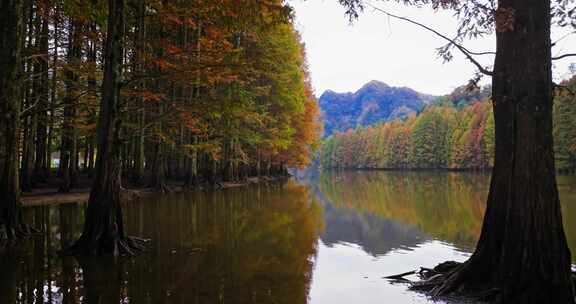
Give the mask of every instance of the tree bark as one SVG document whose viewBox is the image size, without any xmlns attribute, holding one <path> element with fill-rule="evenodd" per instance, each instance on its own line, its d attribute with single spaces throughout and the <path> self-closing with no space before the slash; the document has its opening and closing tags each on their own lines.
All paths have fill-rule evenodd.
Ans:
<svg viewBox="0 0 576 304">
<path fill-rule="evenodd" d="M 574 303 L 574 292 L 571 277 L 571 257 L 564 233 L 555 173 L 552 128 L 553 85 L 551 72 L 550 11 L 550 0 L 499 0 L 499 13 L 513 22 L 513 26 L 497 24 L 497 52 L 495 61 L 493 83 L 493 103 L 495 122 L 495 161 L 482 231 L 477 247 L 471 258 L 448 277 L 444 284 L 433 291 L 438 296 L 459 290 L 494 289 L 497 303 Z"/>
<path fill-rule="evenodd" d="M 52 176 L 52 146 L 54 137 L 55 121 L 56 114 L 55 111 L 55 107 L 57 103 L 57 83 L 58 85 L 57 77 L 59 57 L 60 33 L 59 35 L 60 27 L 60 7 L 57 3 L 54 8 L 53 22 L 54 42 L 54 50 L 52 54 L 52 61 L 53 65 L 51 73 L 50 86 L 50 98 L 49 113 L 47 129 L 47 142 L 46 153 L 47 167 L 48 169 L 46 173 L 47 177 Z"/>
<path fill-rule="evenodd" d="M 0 2 L 0 125 L 4 138 L 3 143 L 4 165 L 0 177 L 0 239 L 13 239 L 23 235 L 26 231 L 22 218 L 20 203 L 19 168 L 18 154 L 19 150 L 20 122 L 20 81 L 22 28 L 22 0 L 7 0 Z"/>
<path fill-rule="evenodd" d="M 64 117 L 61 142 L 60 161 L 60 169 L 62 180 L 59 191 L 65 193 L 76 187 L 77 175 L 77 135 L 73 125 L 73 121 L 76 114 L 76 89 L 78 78 L 73 68 L 68 67 L 65 72 L 65 77 L 66 95 L 64 99 Z M 67 59 L 69 64 L 76 65 L 81 59 L 80 34 L 82 25 L 74 17 L 70 17 L 70 22 Z"/>
<path fill-rule="evenodd" d="M 46 180 L 49 168 L 49 164 L 47 158 L 47 140 L 48 118 L 47 111 L 49 95 L 49 87 L 48 72 L 49 68 L 48 63 L 48 58 L 44 59 L 41 59 L 39 64 L 40 70 L 40 80 L 38 96 L 39 100 L 37 106 L 41 109 L 38 113 L 36 131 L 36 147 L 33 182 L 45 182 Z M 42 25 L 39 40 L 40 38 L 40 52 L 43 54 L 48 55 L 49 51 L 49 37 L 48 20 L 46 16 L 42 16 Z"/>
<path fill-rule="evenodd" d="M 140 109 L 135 115 L 138 128 L 137 134 L 134 138 L 134 153 L 133 158 L 134 160 L 131 175 L 132 182 L 139 184 L 143 182 L 144 176 L 145 141 L 146 106 L 144 98 L 140 97 L 138 101 Z M 139 0 L 137 6 L 137 11 L 135 35 L 134 70 L 137 76 L 145 74 L 145 63 L 144 63 L 146 31 L 145 14 L 145 0 Z M 137 85 L 136 89 L 143 93 L 146 88 L 145 80 L 141 80 Z"/>
<path fill-rule="evenodd" d="M 149 187 L 150 187 L 155 191 L 161 193 L 166 193 L 171 192 L 167 186 L 166 181 L 166 177 L 167 165 L 165 157 L 165 147 L 160 141 L 156 143 L 152 168 L 150 175 Z"/>
<path fill-rule="evenodd" d="M 121 182 L 121 162 L 120 155 L 122 146 L 120 136 L 121 125 L 120 116 L 120 94 L 122 75 L 124 22 L 124 0 L 109 0 L 108 26 L 105 50 L 105 62 L 98 128 L 98 148 L 95 179 L 90 193 L 83 232 L 80 238 L 74 245 L 62 252 L 69 255 L 132 255 L 144 249 L 142 240 L 125 236 L 120 198 Z"/>
<path fill-rule="evenodd" d="M 34 137 L 33 137 L 35 126 L 34 127 L 35 114 L 31 115 L 26 115 L 23 120 L 23 138 L 21 142 L 22 150 L 20 173 L 21 191 L 26 192 L 31 191 L 32 187 L 32 172 L 34 145 Z M 26 38 L 22 39 L 27 42 L 22 54 L 27 57 L 35 53 L 36 49 L 36 40 L 37 31 L 33 1 L 27 1 L 25 4 L 25 14 L 27 22 L 25 26 L 25 34 Z M 31 77 L 30 81 L 23 82 L 22 89 L 22 108 L 32 107 L 36 102 L 38 81 L 37 77 Z M 33 75 L 38 72 L 38 66 L 33 58 L 22 61 L 24 75 Z"/>
</svg>

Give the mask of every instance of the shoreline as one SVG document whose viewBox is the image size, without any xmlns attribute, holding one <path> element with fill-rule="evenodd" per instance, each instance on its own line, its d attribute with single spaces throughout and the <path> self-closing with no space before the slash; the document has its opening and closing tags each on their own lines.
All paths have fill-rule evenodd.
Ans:
<svg viewBox="0 0 576 304">
<path fill-rule="evenodd" d="M 57 188 L 45 188 L 36 190 L 33 192 L 26 192 L 21 195 L 21 203 L 23 207 L 30 207 L 45 206 L 76 203 L 80 204 L 84 204 L 88 202 L 90 192 L 90 188 L 82 188 L 74 189 L 68 193 L 60 193 Z M 136 201 L 154 195 L 160 195 L 182 193 L 186 191 L 181 183 L 169 182 L 166 186 L 171 190 L 168 192 L 158 192 L 149 187 L 139 187 L 123 188 L 121 191 L 121 202 Z M 276 177 L 264 176 L 259 177 L 251 177 L 241 182 L 223 182 L 216 185 L 209 186 L 201 185 L 187 191 L 193 191 L 206 190 L 215 191 L 252 185 L 275 181 L 291 177 L 289 176 L 280 176 Z"/>
<path fill-rule="evenodd" d="M 368 172 L 372 171 L 389 172 L 436 172 L 459 173 L 469 173 L 488 174 L 492 174 L 492 168 L 473 169 L 471 168 L 357 168 L 349 167 L 335 168 L 332 167 L 328 168 L 319 168 L 318 171 L 321 172 L 338 172 L 361 171 Z M 572 176 L 576 175 L 576 172 L 569 171 L 565 170 L 556 170 L 556 175 L 568 176 Z"/>
</svg>

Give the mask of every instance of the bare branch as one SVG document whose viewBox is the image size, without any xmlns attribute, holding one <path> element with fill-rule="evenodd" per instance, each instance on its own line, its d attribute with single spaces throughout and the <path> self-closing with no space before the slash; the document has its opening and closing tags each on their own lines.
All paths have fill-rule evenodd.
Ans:
<svg viewBox="0 0 576 304">
<path fill-rule="evenodd" d="M 370 3 L 367 4 L 375 10 L 385 14 L 386 15 L 393 18 L 402 20 L 411 23 L 427 30 L 431 32 L 449 42 L 462 52 L 470 62 L 472 62 L 479 70 L 483 74 L 490 76 L 494 75 L 493 71 L 488 70 L 472 57 L 472 55 L 476 55 L 495 54 L 492 52 L 488 52 L 478 53 L 472 52 L 467 49 L 453 40 L 433 29 L 425 25 L 405 17 L 400 16 L 392 14 Z"/>
<path fill-rule="evenodd" d="M 559 56 L 553 57 L 552 56 L 552 60 L 558 60 L 568 57 L 576 57 L 576 53 L 567 53 L 569 54 L 564 54 Z"/>
<path fill-rule="evenodd" d="M 571 35 L 576 34 L 576 31 L 571 31 L 573 32 L 570 32 L 564 35 L 552 43 L 552 46 L 558 45 L 557 44 Z"/>
</svg>

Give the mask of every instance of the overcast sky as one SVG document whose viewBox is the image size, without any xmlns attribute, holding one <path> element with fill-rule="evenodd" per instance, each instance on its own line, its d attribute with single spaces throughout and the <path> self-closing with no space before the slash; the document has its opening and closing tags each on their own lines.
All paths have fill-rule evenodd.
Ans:
<svg viewBox="0 0 576 304">
<path fill-rule="evenodd" d="M 344 15 L 344 9 L 334 0 L 290 0 L 296 11 L 296 27 L 301 33 L 305 45 L 314 88 L 318 96 L 328 89 L 338 92 L 355 91 L 370 80 L 380 80 L 392 86 L 407 86 L 423 93 L 440 95 L 449 93 L 454 88 L 466 83 L 474 75 L 475 67 L 460 54 L 454 51 L 455 59 L 445 64 L 437 55 L 436 48 L 446 43 L 439 37 L 427 31 L 406 22 L 389 18 L 381 13 L 368 8 L 352 26 Z M 407 7 L 393 2 L 374 1 L 373 3 L 395 14 L 409 17 L 433 28 L 450 37 L 455 33 L 456 21 L 449 12 L 441 11 L 435 12 L 428 8 Z M 467 48 L 474 51 L 495 51 L 494 36 L 465 42 Z M 576 35 L 572 35 L 558 43 L 553 50 L 554 55 L 576 51 Z M 571 62 L 576 62 L 575 57 L 555 62 L 554 78 L 557 80 L 569 77 L 568 67 Z M 492 65 L 493 56 L 484 56 L 479 59 L 486 66 Z M 554 32 L 553 40 L 566 34 L 566 30 Z M 485 78 L 484 82 L 489 82 L 490 78 Z"/>
</svg>

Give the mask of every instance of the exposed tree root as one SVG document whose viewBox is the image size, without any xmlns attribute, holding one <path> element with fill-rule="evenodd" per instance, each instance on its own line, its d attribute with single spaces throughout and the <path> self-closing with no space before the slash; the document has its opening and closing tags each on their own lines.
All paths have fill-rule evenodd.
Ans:
<svg viewBox="0 0 576 304">
<path fill-rule="evenodd" d="M 0 249 L 5 247 L 16 246 L 22 243 L 23 240 L 30 237 L 39 235 L 42 233 L 36 229 L 26 226 L 17 229 L 11 228 L 6 229 L 6 226 L 2 226 L 0 229 Z"/>
<path fill-rule="evenodd" d="M 409 289 L 414 291 L 423 292 L 435 299 L 464 299 L 482 302 L 502 302 L 500 298 L 501 297 L 500 290 L 491 284 L 481 278 L 470 278 L 470 266 L 469 262 L 461 263 L 449 261 L 440 264 L 431 269 L 427 268 L 420 268 L 420 270 L 410 271 L 405 273 L 383 277 L 397 283 L 404 283 L 410 285 Z M 416 281 L 409 280 L 405 277 L 417 274 L 420 280 Z M 576 271 L 572 270 L 572 281 L 576 287 Z"/>
<path fill-rule="evenodd" d="M 477 301 L 493 301 L 498 296 L 498 290 L 494 287 L 482 284 L 471 284 L 464 279 L 464 275 L 466 272 L 465 268 L 468 267 L 467 263 L 460 263 L 452 261 L 448 261 L 438 265 L 432 269 L 426 268 L 420 268 L 420 270 L 408 272 L 401 274 L 384 277 L 399 283 L 406 283 L 410 285 L 409 289 L 416 291 L 423 292 L 429 295 L 433 298 L 464 298 Z M 419 281 L 412 281 L 404 277 L 417 274 L 420 279 Z"/>
<path fill-rule="evenodd" d="M 24 223 L 20 210 L 16 209 L 15 214 L 11 215 L 4 219 L 0 219 L 0 245 L 5 245 L 17 243 L 18 241 L 30 236 L 41 233 L 40 231 Z"/>
<path fill-rule="evenodd" d="M 135 237 L 123 237 L 92 239 L 88 239 L 82 236 L 75 244 L 68 248 L 60 251 L 60 255 L 71 256 L 136 256 L 146 251 L 146 244 L 151 240 Z"/>
</svg>

